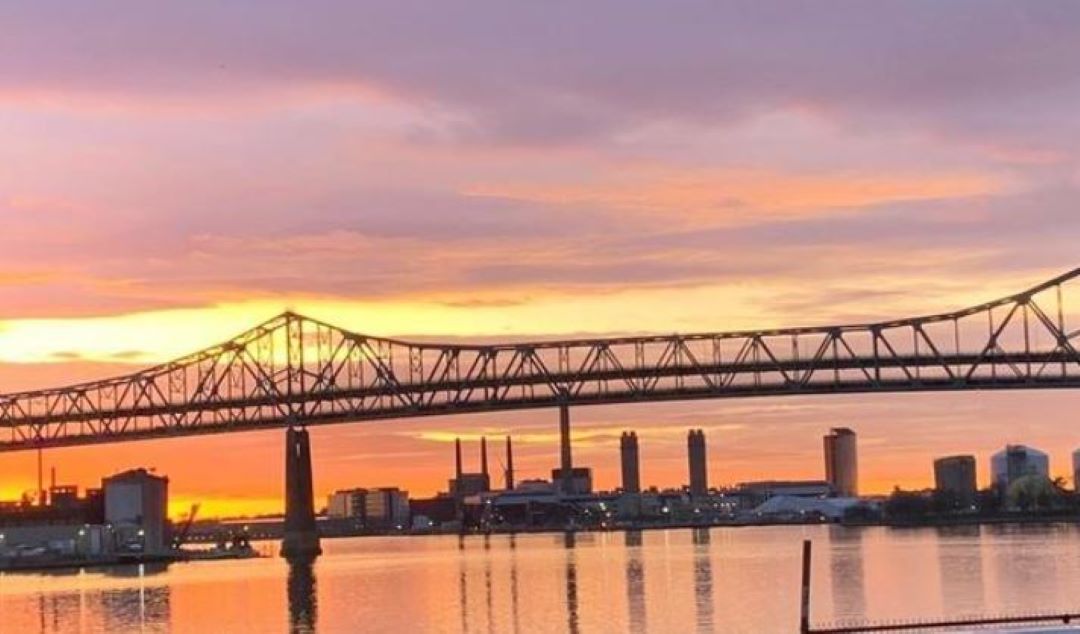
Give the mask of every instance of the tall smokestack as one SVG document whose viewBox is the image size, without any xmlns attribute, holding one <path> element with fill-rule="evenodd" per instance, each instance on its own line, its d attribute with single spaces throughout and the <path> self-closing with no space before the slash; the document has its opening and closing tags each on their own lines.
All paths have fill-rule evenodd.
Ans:
<svg viewBox="0 0 1080 634">
<path fill-rule="evenodd" d="M 462 452 L 461 442 L 460 438 L 455 438 L 455 478 L 459 481 L 463 473 Z"/>
<path fill-rule="evenodd" d="M 622 476 L 622 486 L 625 493 L 641 493 L 638 439 L 635 431 L 624 431 L 621 436 L 620 443 L 621 468 Z"/>
<path fill-rule="evenodd" d="M 513 490 L 514 486 L 514 478 L 513 453 L 511 437 L 508 435 L 506 438 L 506 457 L 505 480 L 505 486 L 506 490 Z"/>
<path fill-rule="evenodd" d="M 480 440 L 480 472 L 486 476 L 488 473 L 487 450 L 487 438 L 481 437 Z"/>
</svg>

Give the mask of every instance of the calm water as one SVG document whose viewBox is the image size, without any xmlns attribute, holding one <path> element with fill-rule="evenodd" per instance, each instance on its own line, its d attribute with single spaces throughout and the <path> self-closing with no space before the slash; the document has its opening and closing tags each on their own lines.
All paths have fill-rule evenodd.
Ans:
<svg viewBox="0 0 1080 634">
<path fill-rule="evenodd" d="M 135 568 L 74 574 L 0 576 L 0 632 L 445 632 L 449 633 L 580 632 L 792 632 L 797 624 L 800 540 L 808 537 L 815 542 L 813 609 L 815 622 L 1077 609 L 1080 598 L 1080 528 L 1057 526 L 889 530 L 884 528 L 792 527 L 659 531 L 578 535 L 571 542 L 561 535 L 477 537 L 370 538 L 324 541 L 327 554 L 312 567 L 291 569 L 280 559 L 190 563 L 157 570 Z"/>
</svg>

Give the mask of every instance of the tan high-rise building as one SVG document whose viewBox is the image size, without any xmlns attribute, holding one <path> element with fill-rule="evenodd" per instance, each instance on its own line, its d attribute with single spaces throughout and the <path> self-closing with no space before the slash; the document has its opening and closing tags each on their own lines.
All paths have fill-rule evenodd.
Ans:
<svg viewBox="0 0 1080 634">
<path fill-rule="evenodd" d="M 620 441 L 621 466 L 622 478 L 622 488 L 625 493 L 641 493 L 640 476 L 640 468 L 638 440 L 635 431 L 623 432 Z"/>
<path fill-rule="evenodd" d="M 836 495 L 842 497 L 856 497 L 858 493 L 857 435 L 850 428 L 834 428 L 824 438 L 824 454 L 826 479 L 832 487 Z"/>
<path fill-rule="evenodd" d="M 689 486 L 689 492 L 692 497 L 702 497 L 708 494 L 707 462 L 705 437 L 702 429 L 689 430 L 688 440 Z"/>
</svg>

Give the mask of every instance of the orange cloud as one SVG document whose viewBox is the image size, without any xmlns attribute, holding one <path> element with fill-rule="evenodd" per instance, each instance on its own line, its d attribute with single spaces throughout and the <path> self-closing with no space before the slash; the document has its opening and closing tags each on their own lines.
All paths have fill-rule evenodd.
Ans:
<svg viewBox="0 0 1080 634">
<path fill-rule="evenodd" d="M 648 214 L 668 214 L 713 224 L 742 224 L 769 219 L 825 215 L 841 209 L 855 213 L 855 208 L 874 206 L 885 202 L 968 197 L 1003 192 L 1008 184 L 999 176 L 974 172 L 890 174 L 863 172 L 813 174 L 731 169 L 693 170 L 674 172 L 669 169 L 632 170 L 628 173 L 591 183 L 482 183 L 466 188 L 465 193 L 476 196 L 505 198 L 557 205 L 585 205 Z"/>
</svg>

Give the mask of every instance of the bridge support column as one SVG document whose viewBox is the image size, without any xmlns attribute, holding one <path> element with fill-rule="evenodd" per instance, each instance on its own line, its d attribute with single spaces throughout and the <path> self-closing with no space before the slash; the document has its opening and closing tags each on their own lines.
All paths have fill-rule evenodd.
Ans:
<svg viewBox="0 0 1080 634">
<path fill-rule="evenodd" d="M 565 401 L 559 405 L 560 417 L 560 468 L 561 472 L 560 485 L 560 490 L 565 494 L 572 494 L 573 484 L 571 439 L 569 407 Z"/>
<path fill-rule="evenodd" d="M 312 560 L 322 553 L 315 518 L 313 492 L 312 467 L 309 438 L 307 430 L 302 428 L 288 427 L 286 434 L 285 471 L 285 499 L 286 505 L 281 555 L 290 560 Z"/>
</svg>

